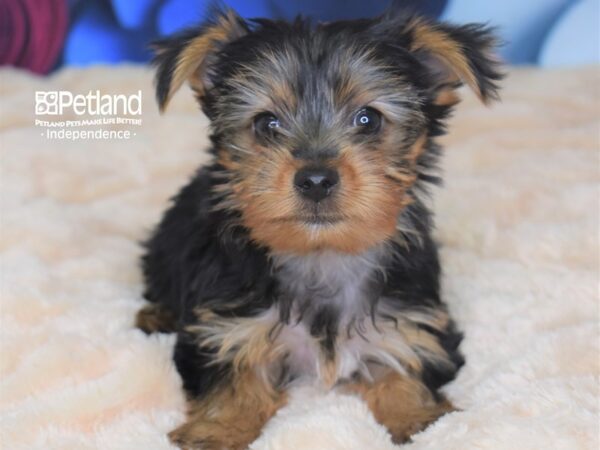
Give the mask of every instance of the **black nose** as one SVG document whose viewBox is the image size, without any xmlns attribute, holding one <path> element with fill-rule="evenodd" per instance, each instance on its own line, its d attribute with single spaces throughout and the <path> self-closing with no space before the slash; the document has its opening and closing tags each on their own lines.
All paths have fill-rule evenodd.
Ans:
<svg viewBox="0 0 600 450">
<path fill-rule="evenodd" d="M 299 192 L 305 197 L 316 202 L 318 202 L 329 196 L 333 189 L 339 182 L 339 174 L 334 170 L 329 168 L 317 167 L 306 167 L 299 170 L 294 177 L 294 183 Z"/>
</svg>

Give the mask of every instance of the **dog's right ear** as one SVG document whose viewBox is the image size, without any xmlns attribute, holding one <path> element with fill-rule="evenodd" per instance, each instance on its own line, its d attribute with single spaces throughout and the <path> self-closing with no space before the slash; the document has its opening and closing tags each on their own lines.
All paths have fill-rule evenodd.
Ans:
<svg viewBox="0 0 600 450">
<path fill-rule="evenodd" d="M 158 68 L 155 80 L 156 88 L 156 95 L 160 111 L 163 112 L 175 92 L 187 81 L 200 99 L 211 85 L 211 66 L 215 61 L 217 53 L 229 42 L 241 37 L 249 31 L 245 21 L 232 10 L 216 12 L 216 17 L 198 28 L 188 30 L 166 39 L 155 42 L 152 46 L 155 52 L 153 63 Z"/>
</svg>

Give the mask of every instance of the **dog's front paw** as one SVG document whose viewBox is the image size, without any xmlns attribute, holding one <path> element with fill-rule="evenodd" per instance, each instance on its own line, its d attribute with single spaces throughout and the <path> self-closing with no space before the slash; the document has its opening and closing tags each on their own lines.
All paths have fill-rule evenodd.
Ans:
<svg viewBox="0 0 600 450">
<path fill-rule="evenodd" d="M 171 442 L 183 450 L 245 450 L 251 442 L 243 442 L 234 436 L 234 430 L 230 430 L 228 434 L 225 430 L 220 430 L 218 426 L 202 424 L 187 423 L 168 434 Z"/>
<path fill-rule="evenodd" d="M 401 444 L 409 441 L 413 435 L 425 429 L 439 418 L 448 413 L 456 411 L 456 409 L 448 400 L 444 399 L 438 403 L 422 406 L 411 411 L 407 411 L 399 417 L 396 417 L 394 421 L 386 424 L 392 437 L 392 441 L 396 444 Z"/>
<path fill-rule="evenodd" d="M 234 425 L 226 426 L 223 424 L 207 421 L 188 421 L 188 422 L 169 433 L 169 440 L 183 450 L 245 450 L 257 437 L 259 430 L 249 430 L 244 427 L 239 428 Z"/>
</svg>

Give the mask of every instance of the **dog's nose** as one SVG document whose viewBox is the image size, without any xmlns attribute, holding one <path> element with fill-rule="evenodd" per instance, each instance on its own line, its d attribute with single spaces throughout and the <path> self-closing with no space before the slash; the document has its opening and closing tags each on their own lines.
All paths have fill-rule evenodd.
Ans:
<svg viewBox="0 0 600 450">
<path fill-rule="evenodd" d="M 318 202 L 329 196 L 339 181 L 339 177 L 338 172 L 330 168 L 316 167 L 306 167 L 299 170 L 294 177 L 294 183 L 301 195 L 313 201 Z"/>
</svg>

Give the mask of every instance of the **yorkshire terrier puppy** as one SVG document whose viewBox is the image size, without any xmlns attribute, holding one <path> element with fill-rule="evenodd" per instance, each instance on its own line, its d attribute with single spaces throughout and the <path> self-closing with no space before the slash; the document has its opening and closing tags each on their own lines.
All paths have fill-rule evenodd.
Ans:
<svg viewBox="0 0 600 450">
<path fill-rule="evenodd" d="M 291 23 L 259 19 L 246 21 L 231 11 L 221 11 L 212 21 L 157 44 L 157 96 L 161 111 L 184 82 L 189 83 L 210 122 L 213 162 L 198 171 L 178 195 L 148 242 L 143 264 L 148 305 L 138 313 L 137 326 L 147 332 L 177 332 L 174 360 L 189 399 L 188 421 L 169 435 L 181 448 L 244 449 L 258 436 L 264 424 L 286 402 L 289 386 L 310 383 L 360 396 L 397 442 L 403 442 L 453 407 L 437 389 L 454 378 L 464 361 L 458 348 L 461 338 L 440 297 L 438 252 L 431 235 L 432 215 L 425 203 L 428 185 L 439 181 L 435 165 L 441 150 L 434 139 L 444 132 L 444 122 L 459 99 L 455 91 L 463 82 L 484 102 L 497 98 L 499 67 L 492 54 L 496 40 L 483 25 L 453 26 L 391 11 L 379 18 L 316 24 L 300 19 Z"/>
</svg>

